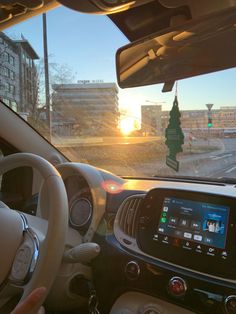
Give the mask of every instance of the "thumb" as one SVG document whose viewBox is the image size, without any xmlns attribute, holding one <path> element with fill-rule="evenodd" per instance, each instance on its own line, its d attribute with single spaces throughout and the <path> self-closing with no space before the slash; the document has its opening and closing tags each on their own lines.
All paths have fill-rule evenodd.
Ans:
<svg viewBox="0 0 236 314">
<path fill-rule="evenodd" d="M 18 304 L 16 308 L 10 313 L 12 314 L 26 314 L 30 313 L 31 310 L 44 299 L 46 292 L 46 288 L 44 287 L 39 287 L 41 288 L 36 288 L 28 297 Z"/>
</svg>

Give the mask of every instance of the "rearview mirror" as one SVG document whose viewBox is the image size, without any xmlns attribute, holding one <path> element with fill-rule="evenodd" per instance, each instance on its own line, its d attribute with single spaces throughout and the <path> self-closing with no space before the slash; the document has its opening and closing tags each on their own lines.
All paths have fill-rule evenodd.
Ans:
<svg viewBox="0 0 236 314">
<path fill-rule="evenodd" d="M 121 88 L 134 87 L 162 83 L 172 86 L 175 81 L 190 77 L 235 67 L 236 63 L 236 10 L 231 8 L 231 10 L 226 10 L 208 17 L 188 22 L 183 25 L 170 28 L 162 32 L 156 33 L 120 48 L 117 52 L 116 56 L 117 76 L 118 83 Z"/>
</svg>

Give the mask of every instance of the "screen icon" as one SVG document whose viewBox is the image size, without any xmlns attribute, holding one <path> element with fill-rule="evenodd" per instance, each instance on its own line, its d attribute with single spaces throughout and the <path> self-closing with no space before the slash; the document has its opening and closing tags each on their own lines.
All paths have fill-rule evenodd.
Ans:
<svg viewBox="0 0 236 314">
<path fill-rule="evenodd" d="M 177 231 L 176 229 L 175 234 L 177 237 L 182 237 L 182 231 L 178 230 Z"/>
<path fill-rule="evenodd" d="M 194 235 L 193 239 L 194 237 L 194 240 L 198 241 L 202 241 L 202 235 Z"/>
<path fill-rule="evenodd" d="M 188 227 L 189 225 L 189 220 L 187 219 L 180 219 L 179 224 L 181 227 Z"/>
<path fill-rule="evenodd" d="M 210 244 L 214 241 L 210 238 L 206 237 L 204 240 L 205 243 Z"/>
<path fill-rule="evenodd" d="M 166 223 L 167 222 L 167 218 L 166 217 L 162 217 L 161 219 L 161 223 Z"/>
<path fill-rule="evenodd" d="M 170 217 L 169 219 L 169 223 L 172 225 L 177 225 L 178 221 L 178 218 L 176 217 Z"/>
<path fill-rule="evenodd" d="M 192 234 L 187 232 L 184 232 L 184 238 L 192 239 L 190 238 L 192 238 Z"/>
<path fill-rule="evenodd" d="M 197 230 L 199 230 L 201 226 L 201 222 L 199 221 L 193 221 L 195 220 L 191 221 L 191 228 Z"/>
</svg>

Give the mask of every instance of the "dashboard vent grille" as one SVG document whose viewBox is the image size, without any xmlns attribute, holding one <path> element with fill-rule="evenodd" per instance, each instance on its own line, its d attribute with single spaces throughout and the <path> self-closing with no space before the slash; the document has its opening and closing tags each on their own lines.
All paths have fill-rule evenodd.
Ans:
<svg viewBox="0 0 236 314">
<path fill-rule="evenodd" d="M 137 196 L 129 198 L 122 204 L 122 205 L 120 209 L 119 216 L 119 226 L 122 231 L 126 234 L 133 238 L 135 238 L 138 215 L 139 210 L 142 200 L 143 196 Z"/>
</svg>

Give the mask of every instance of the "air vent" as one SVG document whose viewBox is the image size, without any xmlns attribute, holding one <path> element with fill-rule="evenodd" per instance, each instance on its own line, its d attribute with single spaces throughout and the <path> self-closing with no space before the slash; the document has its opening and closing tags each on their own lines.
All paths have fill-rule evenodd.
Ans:
<svg viewBox="0 0 236 314">
<path fill-rule="evenodd" d="M 133 238 L 135 238 L 137 222 L 138 214 L 141 202 L 142 202 L 143 196 L 144 195 L 138 196 L 127 198 L 121 206 L 118 212 L 118 218 L 117 216 L 119 228 L 127 235 Z"/>
</svg>

